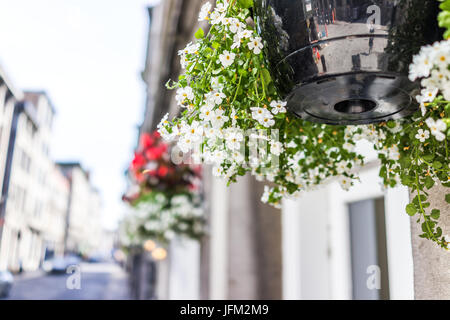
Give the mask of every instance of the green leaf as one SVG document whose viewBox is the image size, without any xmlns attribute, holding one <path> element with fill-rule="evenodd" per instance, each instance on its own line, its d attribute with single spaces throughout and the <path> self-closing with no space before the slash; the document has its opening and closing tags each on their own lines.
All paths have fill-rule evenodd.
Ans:
<svg viewBox="0 0 450 320">
<path fill-rule="evenodd" d="M 434 185 L 435 183 L 433 179 L 429 176 L 428 175 L 425 179 L 425 182 L 424 182 L 427 189 L 431 189 Z"/>
<path fill-rule="evenodd" d="M 392 129 L 396 127 L 396 122 L 392 120 L 389 120 L 386 125 L 387 125 L 387 127 Z"/>
<path fill-rule="evenodd" d="M 446 194 L 445 199 L 447 203 L 450 203 L 450 194 Z"/>
<path fill-rule="evenodd" d="M 266 69 L 262 69 L 261 71 L 262 77 L 264 81 L 264 83 L 266 86 L 270 84 L 272 81 L 271 75 L 270 74 L 268 70 Z"/>
<path fill-rule="evenodd" d="M 406 213 L 411 216 L 414 216 L 417 212 L 417 210 L 414 204 L 411 203 L 406 206 Z"/>
<path fill-rule="evenodd" d="M 442 163 L 438 161 L 434 161 L 433 163 L 433 167 L 437 169 L 443 168 L 442 167 Z"/>
<path fill-rule="evenodd" d="M 444 11 L 450 11 L 450 0 L 448 0 L 444 1 L 441 5 L 440 3 L 440 9 Z"/>
<path fill-rule="evenodd" d="M 431 217 L 436 220 L 439 219 L 440 215 L 440 210 L 436 209 L 433 209 L 431 212 Z"/>
<path fill-rule="evenodd" d="M 195 34 L 195 36 L 194 34 L 195 38 L 200 39 L 204 37 L 204 32 L 202 28 L 199 28 Z"/>
<path fill-rule="evenodd" d="M 253 7 L 253 0 L 238 0 L 237 2 L 238 6 L 243 7 L 241 8 L 245 8 L 247 9 Z"/>
</svg>

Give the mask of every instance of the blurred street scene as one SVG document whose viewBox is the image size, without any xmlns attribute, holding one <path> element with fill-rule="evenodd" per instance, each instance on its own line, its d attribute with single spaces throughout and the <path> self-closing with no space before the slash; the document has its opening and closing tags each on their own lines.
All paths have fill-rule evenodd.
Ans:
<svg viewBox="0 0 450 320">
<path fill-rule="evenodd" d="M 14 300 L 32 300 L 36 299 L 43 300 L 125 300 L 130 299 L 127 290 L 127 277 L 125 272 L 116 263 L 81 263 L 80 288 L 68 288 L 67 281 L 70 281 L 70 275 L 65 273 L 61 274 L 47 274 L 41 271 L 34 272 L 29 274 L 19 275 L 15 277 L 14 285 L 8 298 Z"/>
</svg>

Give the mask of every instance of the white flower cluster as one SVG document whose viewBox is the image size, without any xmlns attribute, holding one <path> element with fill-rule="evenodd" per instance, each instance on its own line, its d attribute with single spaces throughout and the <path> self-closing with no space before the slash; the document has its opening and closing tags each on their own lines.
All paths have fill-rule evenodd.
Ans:
<svg viewBox="0 0 450 320">
<path fill-rule="evenodd" d="M 230 50 L 217 48 L 217 60 L 218 68 L 212 64 L 210 69 L 213 76 L 210 81 L 212 90 L 201 96 L 189 85 L 184 86 L 177 89 L 175 99 L 179 106 L 193 112 L 194 116 L 191 121 L 182 120 L 177 125 L 169 126 L 166 115 L 158 126 L 158 130 L 163 138 L 168 141 L 177 141 L 178 148 L 184 153 L 191 153 L 194 160 L 214 164 L 213 175 L 230 178 L 246 160 L 245 151 L 245 146 L 247 134 L 237 123 L 236 111 L 233 107 L 225 109 L 222 105 L 231 101 L 234 93 L 229 96 L 224 92 L 224 87 L 220 79 L 221 70 L 230 69 L 233 73 L 237 71 L 236 57 L 242 52 L 241 46 L 245 45 L 253 54 L 258 55 L 262 52 L 263 46 L 262 39 L 249 29 L 244 21 L 234 17 L 228 17 L 229 1 L 218 1 L 214 10 L 210 2 L 206 2 L 201 8 L 198 21 L 209 21 L 213 28 L 225 28 L 234 40 Z M 256 175 L 256 169 L 263 164 L 269 162 L 268 155 L 279 156 L 285 149 L 284 145 L 276 139 L 271 137 L 256 136 L 249 144 L 257 149 L 256 154 L 250 155 L 250 164 Z M 269 106 L 259 107 L 251 107 L 252 117 L 256 123 L 265 128 L 272 128 L 275 123 L 275 117 L 280 114 L 286 113 L 286 102 L 280 101 L 271 101 Z M 194 60 L 201 46 L 201 41 L 194 43 L 190 42 L 184 49 L 179 51 L 182 67 L 187 68 Z M 267 172 L 268 177 L 273 180 L 278 172 Z M 266 145 L 261 148 L 261 141 Z"/>
<path fill-rule="evenodd" d="M 126 245 L 138 244 L 149 238 L 154 238 L 157 240 L 169 241 L 175 237 L 175 235 L 188 236 L 194 238 L 199 238 L 204 232 L 204 226 L 203 213 L 202 209 L 192 202 L 187 195 L 178 195 L 174 196 L 170 199 L 160 192 L 150 201 L 146 201 L 139 204 L 128 214 L 125 220 L 121 225 L 121 241 Z"/>
<path fill-rule="evenodd" d="M 446 100 L 450 101 L 450 40 L 443 41 L 434 43 L 433 45 L 422 47 L 418 55 L 414 56 L 413 62 L 410 66 L 410 70 L 409 77 L 412 82 L 419 78 L 423 78 L 421 82 L 422 87 L 421 94 L 415 98 L 420 104 L 423 117 L 427 114 L 427 106 L 434 101 L 440 92 Z M 426 130 L 420 129 L 416 136 L 420 142 L 424 142 L 430 138 L 430 132 L 437 141 L 443 141 L 445 137 L 446 124 L 440 119 L 436 120 L 429 118 L 425 121 L 430 131 Z"/>
</svg>

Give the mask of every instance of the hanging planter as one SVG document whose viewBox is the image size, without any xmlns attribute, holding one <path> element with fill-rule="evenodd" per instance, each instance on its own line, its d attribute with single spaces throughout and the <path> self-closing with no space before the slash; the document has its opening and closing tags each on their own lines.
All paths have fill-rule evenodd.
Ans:
<svg viewBox="0 0 450 320">
<path fill-rule="evenodd" d="M 346 191 L 358 182 L 358 170 L 364 163 L 364 156 L 356 150 L 356 141 L 365 140 L 373 144 L 381 164 L 379 174 L 385 187 L 406 186 L 417 193 L 405 210 L 410 216 L 420 215 L 417 221 L 422 223 L 422 236 L 447 249 L 450 239 L 438 225 L 441 208 L 431 208 L 427 198 L 429 190 L 437 183 L 450 188 L 450 72 L 450 41 L 446 40 L 422 47 L 437 38 L 435 0 L 363 1 L 366 6 L 352 7 L 357 1 L 346 0 L 348 7 L 322 7 L 317 4 L 331 1 L 259 0 L 217 0 L 215 9 L 208 1 L 202 7 L 198 20 L 210 23 L 208 33 L 200 29 L 194 34 L 197 39 L 178 52 L 183 72 L 176 82 L 168 81 L 167 88 L 176 89 L 176 100 L 182 114 L 169 121 L 167 113 L 157 128 L 165 140 L 175 142 L 179 150 L 200 162 L 212 165 L 214 175 L 232 182 L 249 172 L 259 180 L 271 181 L 272 185 L 265 188 L 261 201 L 280 207 L 283 198 L 298 196 L 330 180 L 336 180 Z M 445 39 L 450 37 L 450 0 L 441 2 L 440 26 L 447 29 Z M 357 23 L 369 30 L 362 34 L 348 34 Z M 305 12 L 314 12 L 315 8 L 323 8 L 323 15 L 312 14 L 306 21 Z M 323 124 L 335 124 L 379 122 L 374 124 L 341 126 Z M 379 18 L 366 15 L 370 8 Z M 450 193 L 444 197 L 450 204 Z M 411 116 L 394 121 L 413 112 Z M 349 46 L 359 44 L 362 49 Z M 420 104 L 419 110 L 413 100 Z M 298 116 L 314 121 L 306 121 Z"/>
<path fill-rule="evenodd" d="M 140 143 L 133 160 L 128 170 L 128 175 L 130 186 L 127 192 L 122 199 L 131 205 L 131 212 L 122 223 L 122 240 L 127 246 L 139 244 L 150 238 L 163 244 L 167 244 L 176 235 L 183 236 L 191 239 L 200 240 L 204 234 L 204 227 L 205 221 L 201 207 L 200 196 L 201 167 L 181 164 L 176 166 L 170 159 L 170 145 L 162 141 L 158 132 L 142 134 Z"/>
<path fill-rule="evenodd" d="M 435 0 L 367 1 L 335 1 L 301 0 L 278 1 L 270 0 L 254 0 L 256 19 L 259 31 L 266 44 L 266 55 L 269 61 L 271 72 L 280 94 L 286 96 L 288 109 L 300 117 L 310 121 L 331 124 L 365 124 L 400 118 L 412 114 L 417 108 L 414 98 L 420 91 L 420 81 L 413 82 L 408 79 L 408 66 L 423 45 L 430 44 L 440 39 L 442 33 L 438 28 L 436 18 L 439 3 Z"/>
</svg>

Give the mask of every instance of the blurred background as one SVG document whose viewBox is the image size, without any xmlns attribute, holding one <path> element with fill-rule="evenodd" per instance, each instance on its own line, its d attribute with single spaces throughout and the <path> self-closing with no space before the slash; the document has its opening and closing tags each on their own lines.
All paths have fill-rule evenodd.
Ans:
<svg viewBox="0 0 450 320">
<path fill-rule="evenodd" d="M 285 200 L 281 212 L 260 202 L 264 184 L 247 175 L 230 187 L 212 176 L 211 168 L 205 167 L 203 177 L 203 208 L 207 223 L 207 235 L 199 241 L 175 238 L 166 247 L 150 241 L 124 250 L 118 235 L 119 224 L 130 209 L 120 200 L 127 187 L 126 171 L 142 134 L 153 131 L 164 114 L 177 115 L 173 92 L 164 87 L 168 79 L 176 79 L 180 71 L 178 52 L 192 39 L 199 26 L 197 15 L 204 1 L 196 0 L 90 0 L 2 0 L 0 7 L 0 294 L 13 299 L 410 299 L 414 297 L 410 221 L 404 211 L 409 195 L 407 188 L 382 190 L 377 158 L 370 145 L 362 142 L 357 146 L 367 159 L 360 173 L 361 182 L 349 192 L 342 191 L 337 180 L 304 195 L 299 200 Z M 315 5 L 326 7 L 347 0 L 324 0 Z M 375 276 L 380 286 L 374 289 L 368 284 Z M 74 265 L 80 269 L 67 270 Z"/>
</svg>

